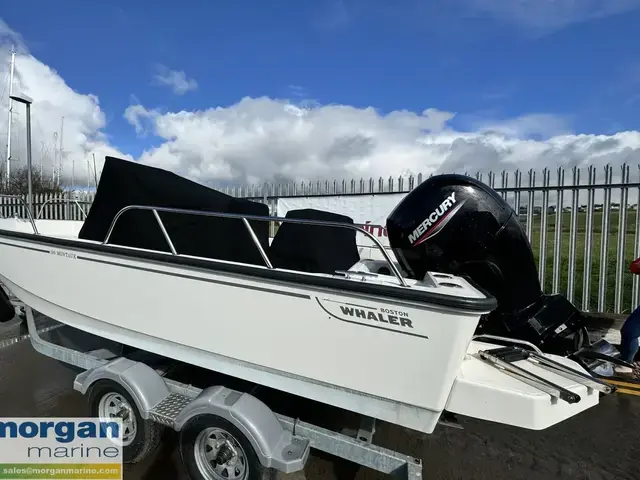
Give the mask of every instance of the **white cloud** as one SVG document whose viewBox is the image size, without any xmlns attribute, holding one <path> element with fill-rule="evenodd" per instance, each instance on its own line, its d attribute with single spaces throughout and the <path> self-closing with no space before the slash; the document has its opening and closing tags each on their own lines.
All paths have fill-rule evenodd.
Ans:
<svg viewBox="0 0 640 480">
<path fill-rule="evenodd" d="M 16 47 L 24 45 L 24 42 L 20 34 L 12 29 L 0 18 L 0 44 L 11 44 Z"/>
<path fill-rule="evenodd" d="M 640 8 L 640 1 L 635 0 L 503 0 L 459 0 L 466 7 L 472 11 L 481 14 L 487 14 L 499 19 L 524 27 L 542 30 L 552 30 L 564 27 L 570 24 L 579 23 L 622 13 Z"/>
<path fill-rule="evenodd" d="M 172 70 L 165 66 L 159 65 L 156 72 L 153 77 L 153 82 L 155 85 L 166 86 L 170 87 L 176 95 L 183 95 L 190 91 L 196 90 L 198 87 L 196 80 L 192 78 L 188 78 L 185 72 L 183 71 Z"/>
<path fill-rule="evenodd" d="M 371 108 L 358 108 L 342 105 L 331 105 L 301 108 L 287 101 L 264 98 L 244 98 L 235 105 L 192 112 L 163 113 L 137 105 L 130 106 L 124 116 L 138 128 L 150 129 L 163 141 L 159 146 L 145 151 L 140 160 L 146 163 L 161 166 L 204 181 L 253 182 L 284 179 L 305 180 L 349 177 L 392 176 L 409 173 L 430 173 L 446 171 L 480 171 L 492 169 L 541 168 L 545 166 L 617 163 L 626 160 L 640 160 L 640 132 L 621 132 L 611 136 L 572 135 L 564 118 L 540 114 L 480 125 L 474 132 L 456 131 L 448 124 L 455 114 L 432 109 L 423 112 L 395 111 L 384 115 Z M 527 137 L 541 137 L 534 141 Z"/>
<path fill-rule="evenodd" d="M 44 172 L 52 172 L 55 147 L 54 133 L 58 133 L 58 145 L 63 134 L 63 162 L 62 175 L 70 179 L 73 170 L 76 177 L 86 179 L 88 170 L 87 161 L 93 152 L 101 164 L 105 155 L 124 155 L 109 143 L 108 139 L 102 131 L 106 124 L 105 113 L 101 110 L 98 98 L 90 93 L 84 94 L 77 92 L 62 79 L 57 72 L 27 53 L 23 45 L 18 45 L 14 85 L 14 93 L 23 93 L 35 100 L 32 106 L 32 145 L 34 168 L 39 169 L 42 158 Z M 1 170 L 5 170 L 7 128 L 8 124 L 8 87 L 10 52 L 9 44 L 0 44 L 0 93 L 2 105 L 0 109 L 0 159 L 3 163 Z M 26 165 L 25 109 L 23 105 L 14 103 L 12 119 L 12 169 Z"/>
<path fill-rule="evenodd" d="M 508 137 L 519 138 L 528 138 L 535 137 L 548 138 L 562 134 L 571 134 L 571 128 L 569 118 L 558 115 L 542 114 L 544 113 L 536 114 L 533 113 L 523 116 L 495 122 L 484 120 L 473 122 L 474 129 L 481 133 L 489 133 L 494 132 Z"/>
<path fill-rule="evenodd" d="M 383 177 L 412 173 L 465 172 L 508 170 L 593 164 L 600 167 L 605 164 L 640 163 L 640 131 L 619 132 L 613 135 L 575 135 L 567 118 L 539 113 L 510 119 L 470 121 L 468 132 L 453 128 L 451 121 L 466 115 L 431 108 L 420 112 L 400 110 L 383 114 L 372 107 L 362 108 L 346 105 L 326 105 L 296 100 L 246 97 L 229 106 L 216 106 L 196 111 L 163 112 L 132 99 L 133 104 L 122 113 L 137 134 L 157 137 L 157 146 L 148 149 L 136 160 L 162 167 L 202 182 L 242 184 L 276 180 L 302 180 Z M 117 150 L 104 133 L 106 117 L 95 94 L 76 91 L 51 68 L 29 54 L 22 48 L 17 60 L 16 90 L 33 97 L 33 153 L 35 167 L 39 166 L 43 142 L 45 146 L 44 169 L 50 171 L 54 148 L 53 134 L 60 131 L 61 119 L 64 115 L 64 147 L 66 152 L 63 176 L 70 178 L 74 159 L 76 179 L 87 179 L 87 160 L 95 153 L 99 169 L 105 154 L 134 159 Z M 25 151 L 23 106 L 15 105 L 13 157 L 24 166 Z M 7 120 L 5 94 L 0 112 L 0 158 L 4 157 Z M 9 45 L 0 43 L 0 82 L 8 77 Z M 0 85 L 1 96 L 5 85 Z"/>
</svg>

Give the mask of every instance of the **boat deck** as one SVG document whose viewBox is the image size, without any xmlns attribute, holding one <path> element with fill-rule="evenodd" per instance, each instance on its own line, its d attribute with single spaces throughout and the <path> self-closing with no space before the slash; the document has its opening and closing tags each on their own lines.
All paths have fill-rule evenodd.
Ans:
<svg viewBox="0 0 640 480">
<path fill-rule="evenodd" d="M 460 419 L 465 431 L 441 426 L 430 436 L 417 435 L 391 425 L 379 424 L 375 443 L 423 458 L 425 469 L 432 478 L 447 479 L 473 478 L 481 480 L 517 478 L 538 479 L 612 479 L 621 480 L 637 478 L 637 459 L 634 453 L 640 443 L 640 396 L 624 395 L 611 395 L 602 399 L 600 406 L 548 430 L 535 432 L 469 419 Z M 36 353 L 26 339 L 18 342 L 8 341 L 0 351 L 0 412 L 5 416 L 77 416 L 87 414 L 86 398 L 71 389 L 76 372 L 71 368 Z M 125 479 L 184 479 L 176 447 L 176 436 L 169 432 L 159 450 L 143 463 L 125 468 Z M 304 472 L 280 477 L 289 480 L 330 480 L 335 478 L 330 460 L 313 455 Z M 323 406 L 307 403 L 303 406 L 293 401 L 298 409 L 305 409 L 305 418 L 320 422 L 324 416 L 325 424 L 350 420 L 335 415 L 336 410 L 332 408 L 330 416 Z M 59 339 L 63 337 L 68 346 L 81 341 L 68 326 L 43 334 L 44 338 Z M 1 326 L 0 343 L 19 334 L 19 328 Z M 385 480 L 389 478 L 363 469 L 357 478 Z M 52 324 L 41 317 L 37 320 L 39 329 L 49 328 Z M 176 370 L 172 375 L 180 376 L 187 373 Z M 295 405 L 280 405 L 285 410 Z M 261 396 L 272 393 L 264 390 Z"/>
</svg>

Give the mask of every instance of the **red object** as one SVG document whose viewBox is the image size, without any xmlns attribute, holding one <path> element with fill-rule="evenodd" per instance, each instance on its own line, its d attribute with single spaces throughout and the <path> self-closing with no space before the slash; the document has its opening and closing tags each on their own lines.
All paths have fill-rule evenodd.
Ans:
<svg viewBox="0 0 640 480">
<path fill-rule="evenodd" d="M 639 257 L 630 264 L 630 269 L 631 273 L 638 275 L 640 275 L 640 257 Z"/>
</svg>

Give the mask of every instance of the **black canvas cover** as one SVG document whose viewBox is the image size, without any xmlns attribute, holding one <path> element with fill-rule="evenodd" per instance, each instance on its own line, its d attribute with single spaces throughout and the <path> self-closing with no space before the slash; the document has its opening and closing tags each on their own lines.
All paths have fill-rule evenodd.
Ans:
<svg viewBox="0 0 640 480">
<path fill-rule="evenodd" d="M 356 231 L 352 229 L 301 224 L 282 222 L 272 242 L 268 253 L 274 267 L 317 273 L 333 274 L 337 270 L 346 270 L 360 260 L 356 239 Z M 353 219 L 347 216 L 325 211 L 313 209 L 301 209 L 288 211 L 285 218 L 314 220 L 354 224 Z"/>
<path fill-rule="evenodd" d="M 142 205 L 260 216 L 269 216 L 268 206 L 261 203 L 235 198 L 162 169 L 112 157 L 106 157 L 95 198 L 79 235 L 81 239 L 103 241 L 116 214 L 123 208 L 130 205 Z M 262 265 L 264 262 L 241 219 L 228 219 L 217 217 L 158 212 L 169 235 L 178 253 L 217 259 Z M 151 211 L 132 210 L 122 214 L 116 225 L 108 243 L 170 252 L 169 247 Z M 250 223 L 264 249 L 268 250 L 268 222 L 255 220 Z"/>
</svg>

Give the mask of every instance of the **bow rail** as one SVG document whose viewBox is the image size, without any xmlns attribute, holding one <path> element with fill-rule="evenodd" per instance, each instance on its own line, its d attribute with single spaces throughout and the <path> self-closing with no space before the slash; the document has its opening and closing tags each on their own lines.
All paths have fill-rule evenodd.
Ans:
<svg viewBox="0 0 640 480">
<path fill-rule="evenodd" d="M 36 214 L 36 219 L 40 219 L 46 205 L 50 203 L 62 203 L 66 204 L 68 202 L 72 202 L 76 204 L 80 211 L 84 215 L 84 219 L 88 218 L 85 209 L 81 205 L 76 199 L 70 199 L 68 200 L 64 198 L 52 198 L 47 200 L 41 205 L 37 215 Z"/>
<path fill-rule="evenodd" d="M 28 220 L 29 220 L 34 232 L 34 234 L 39 235 L 39 232 L 35 223 L 32 213 L 30 209 L 27 205 L 24 199 L 21 195 L 4 194 L 0 194 L 0 198 L 11 198 L 19 200 L 19 203 L 21 203 L 27 213 Z M 11 204 L 7 206 L 12 206 Z M 17 205 L 12 205 L 15 206 Z"/>
</svg>

